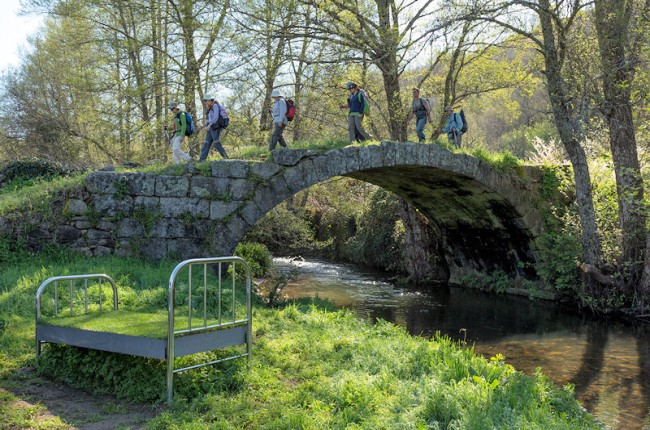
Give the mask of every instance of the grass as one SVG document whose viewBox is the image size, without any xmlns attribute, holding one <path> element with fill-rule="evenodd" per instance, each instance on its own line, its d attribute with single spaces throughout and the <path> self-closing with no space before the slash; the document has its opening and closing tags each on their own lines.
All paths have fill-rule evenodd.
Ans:
<svg viewBox="0 0 650 430">
<path fill-rule="evenodd" d="M 336 429 L 340 428 L 361 429 L 488 428 L 589 429 L 601 427 L 575 402 L 571 387 L 557 388 L 539 372 L 531 377 L 518 372 L 497 356 L 489 360 L 474 355 L 473 351 L 446 338 L 425 339 L 411 336 L 403 329 L 386 322 L 372 324 L 358 319 L 350 311 L 330 311 L 316 303 L 297 302 L 280 309 L 272 309 L 255 304 L 253 324 L 254 344 L 250 367 L 242 359 L 178 374 L 176 379 L 174 404 L 144 426 L 149 429 L 243 428 L 260 429 Z M 124 308 L 151 309 L 165 307 L 164 285 L 175 263 L 150 264 L 136 260 L 113 257 L 89 259 L 61 252 L 48 255 L 23 256 L 0 271 L 0 318 L 5 324 L 0 340 L 0 394 L 0 412 L 8 428 L 60 428 L 54 420 L 50 426 L 38 427 L 24 415 L 41 414 L 39 410 L 21 413 L 11 410 L 17 399 L 1 390 L 20 382 L 19 368 L 36 364 L 42 373 L 89 391 L 106 393 L 135 402 L 159 402 L 164 396 L 165 366 L 161 361 L 66 347 L 48 346 L 38 364 L 34 357 L 34 292 L 42 280 L 50 276 L 72 273 L 106 272 L 114 276 L 121 290 Z M 218 356 L 221 352 L 201 353 L 200 359 Z"/>
</svg>

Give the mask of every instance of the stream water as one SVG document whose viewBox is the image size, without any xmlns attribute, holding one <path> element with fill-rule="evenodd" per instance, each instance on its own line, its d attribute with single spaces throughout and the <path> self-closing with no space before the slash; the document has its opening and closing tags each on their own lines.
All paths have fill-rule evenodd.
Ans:
<svg viewBox="0 0 650 430">
<path fill-rule="evenodd" d="M 318 297 L 332 301 L 338 306 L 354 309 L 359 316 L 373 320 L 380 318 L 405 327 L 411 334 L 428 337 L 438 332 L 474 345 L 475 351 L 487 357 L 500 353 L 517 369 L 531 375 L 537 367 L 560 387 L 570 382 L 575 385 L 575 394 L 584 407 L 611 428 L 623 430 L 650 429 L 650 327 L 646 325 L 633 326 L 617 322 L 599 320 L 571 313 L 544 301 L 531 301 L 524 298 L 483 293 L 459 288 L 434 287 L 414 289 L 395 286 L 377 274 L 363 272 L 350 266 L 310 260 L 293 260 L 275 257 L 274 264 L 281 271 L 297 270 L 299 275 L 281 291 L 286 298 Z"/>
</svg>

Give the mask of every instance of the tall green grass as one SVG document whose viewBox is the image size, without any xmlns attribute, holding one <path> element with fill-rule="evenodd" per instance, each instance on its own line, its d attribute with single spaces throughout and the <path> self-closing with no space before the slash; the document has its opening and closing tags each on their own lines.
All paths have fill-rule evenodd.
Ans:
<svg viewBox="0 0 650 430">
<path fill-rule="evenodd" d="M 269 309 L 256 304 L 253 324 L 254 344 L 251 365 L 247 366 L 245 360 L 236 360 L 179 374 L 175 381 L 175 401 L 171 408 L 147 424 L 150 429 L 242 428 L 261 429 L 295 428 L 420 429 L 426 428 L 483 429 L 488 428 L 591 429 L 600 425 L 575 402 L 571 387 L 557 388 L 539 372 L 529 377 L 515 370 L 498 356 L 488 360 L 474 355 L 472 350 L 440 337 L 431 340 L 412 336 L 403 329 L 382 321 L 374 325 L 358 319 L 349 311 L 329 311 L 315 303 L 298 302 L 281 309 Z M 0 386 L 19 383 L 18 368 L 37 364 L 41 372 L 89 391 L 102 392 L 136 401 L 157 402 L 164 398 L 165 365 L 160 361 L 61 346 L 48 347 L 38 364 L 34 357 L 34 294 L 38 285 L 47 277 L 67 273 L 105 272 L 114 276 L 121 288 L 134 290 L 133 305 L 157 304 L 175 262 L 164 262 L 156 264 L 114 257 L 88 259 L 61 252 L 50 256 L 29 256 L 0 272 L 0 319 L 5 322 L 0 341 Z M 219 351 L 185 359 L 184 363 L 191 364 L 192 360 L 219 357 Z M 10 426 L 20 428 L 17 417 L 8 416 Z M 0 396 L 0 411 L 10 400 Z"/>
</svg>

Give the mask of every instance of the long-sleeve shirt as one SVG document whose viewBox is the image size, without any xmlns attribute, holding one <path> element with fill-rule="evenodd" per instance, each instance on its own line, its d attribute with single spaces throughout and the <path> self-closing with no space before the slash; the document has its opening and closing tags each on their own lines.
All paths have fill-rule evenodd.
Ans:
<svg viewBox="0 0 650 430">
<path fill-rule="evenodd" d="M 287 124 L 288 121 L 286 117 L 287 110 L 287 106 L 286 102 L 283 98 L 279 98 L 274 104 L 272 110 L 273 120 L 274 124 L 282 123 Z"/>
<path fill-rule="evenodd" d="M 442 131 L 447 134 L 451 134 L 453 129 L 455 129 L 457 134 L 462 134 L 461 130 L 463 125 L 462 119 L 458 113 L 454 112 L 448 116 L 447 122 L 445 126 Z"/>
<path fill-rule="evenodd" d="M 186 128 L 187 128 L 187 124 L 185 112 L 179 112 L 174 118 L 174 135 L 177 136 L 185 136 Z"/>
<path fill-rule="evenodd" d="M 219 116 L 224 118 L 228 118 L 227 114 L 224 107 L 215 101 L 210 108 L 207 113 L 207 121 L 205 125 L 207 127 L 217 123 Z"/>
<path fill-rule="evenodd" d="M 363 94 L 360 90 L 355 93 L 350 95 L 348 99 L 349 111 L 349 115 L 353 116 L 357 116 L 363 114 L 364 108 L 365 99 Z"/>
</svg>

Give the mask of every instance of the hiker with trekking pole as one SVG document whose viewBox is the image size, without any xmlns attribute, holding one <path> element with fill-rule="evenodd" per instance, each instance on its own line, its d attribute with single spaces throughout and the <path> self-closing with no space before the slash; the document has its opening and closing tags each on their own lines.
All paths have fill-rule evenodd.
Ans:
<svg viewBox="0 0 650 430">
<path fill-rule="evenodd" d="M 444 110 L 447 117 L 447 122 L 443 129 L 438 128 L 435 133 L 439 134 L 442 133 L 446 133 L 450 144 L 454 145 L 454 147 L 459 148 L 461 147 L 464 124 L 460 114 L 454 112 L 452 106 L 446 106 Z"/>
<path fill-rule="evenodd" d="M 172 153 L 173 159 L 176 164 L 180 164 L 181 160 L 186 161 L 186 162 L 192 160 L 188 153 L 183 152 L 180 148 L 186 136 L 190 137 L 193 133 L 193 123 L 190 115 L 185 110 L 184 104 L 170 103 L 169 108 L 174 116 L 174 127 L 172 132 L 168 136 L 168 141 L 172 146 Z"/>
</svg>

